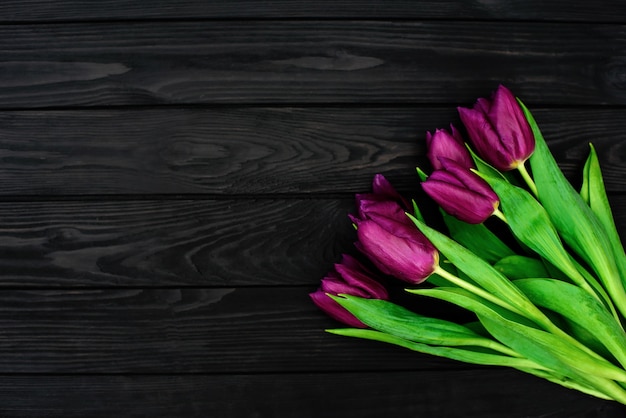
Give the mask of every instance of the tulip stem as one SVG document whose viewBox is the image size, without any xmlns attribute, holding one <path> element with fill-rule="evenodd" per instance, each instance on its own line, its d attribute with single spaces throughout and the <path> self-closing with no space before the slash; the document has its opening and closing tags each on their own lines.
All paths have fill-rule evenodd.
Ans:
<svg viewBox="0 0 626 418">
<path fill-rule="evenodd" d="M 434 273 L 447 280 L 451 283 L 489 301 L 510 311 L 518 314 L 527 318 L 527 314 L 513 305 L 497 297 L 481 288 L 474 285 L 462 279 L 438 266 L 434 269 Z"/>
<path fill-rule="evenodd" d="M 517 166 L 517 170 L 518 170 L 531 191 L 534 195 L 536 197 L 538 197 L 538 191 L 536 185 L 527 170 L 524 161 Z"/>
<path fill-rule="evenodd" d="M 555 325 L 550 319 L 537 309 L 538 316 L 533 312 L 525 311 L 510 303 L 497 297 L 490 293 L 450 273 L 439 266 L 434 269 L 434 273 L 454 284 L 472 293 L 504 308 L 531 320 L 542 326 L 544 330 L 564 339 L 584 352 L 596 360 L 606 360 L 589 348 L 575 339 Z"/>
<path fill-rule="evenodd" d="M 505 216 L 500 210 L 496 208 L 493 213 L 493 215 L 494 215 L 505 223 L 508 224 L 508 222 Z"/>
</svg>

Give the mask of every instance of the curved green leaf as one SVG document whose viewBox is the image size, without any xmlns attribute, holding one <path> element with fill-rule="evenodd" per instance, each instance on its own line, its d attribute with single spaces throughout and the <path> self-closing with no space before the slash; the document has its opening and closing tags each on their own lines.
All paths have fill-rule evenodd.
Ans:
<svg viewBox="0 0 626 418">
<path fill-rule="evenodd" d="M 469 224 L 459 220 L 452 216 L 442 212 L 444 221 L 453 239 L 484 260 L 492 264 L 501 259 L 516 254 L 510 248 L 483 224 Z"/>
<path fill-rule="evenodd" d="M 409 215 L 411 219 L 420 230 L 448 260 L 494 297 L 504 301 L 511 305 L 515 310 L 531 319 L 540 323 L 546 319 L 542 312 L 534 305 L 528 299 L 511 281 L 495 269 L 488 263 L 458 243 L 413 217 Z"/>
<path fill-rule="evenodd" d="M 608 235 L 609 240 L 611 244 L 616 263 L 623 283 L 626 283 L 626 256 L 624 252 L 624 248 L 617 230 L 606 191 L 597 154 L 592 144 L 590 144 L 590 153 L 584 167 L 583 178 L 583 184 L 581 190 L 581 196 L 588 204 L 592 211 L 598 218 Z"/>
<path fill-rule="evenodd" d="M 449 346 L 470 345 L 481 345 L 484 338 L 463 326 L 452 322 L 420 315 L 388 301 L 375 299 L 369 299 L 348 295 L 330 296 L 343 307 L 365 324 L 374 329 L 411 341 L 432 345 L 445 345 Z"/>
<path fill-rule="evenodd" d="M 522 102 L 518 100 L 533 132 L 536 144 L 535 150 L 529 160 L 534 180 L 538 190 L 538 197 L 564 241 L 593 268 L 607 289 L 615 304 L 622 314 L 626 316 L 626 295 L 609 239 L 602 224 L 594 213 L 574 189 L 564 176 L 553 157 L 533 116 Z"/>
<path fill-rule="evenodd" d="M 412 293 L 429 296 L 448 301 L 475 313 L 488 332 L 501 342 L 525 357 L 554 371 L 579 381 L 588 382 L 593 376 L 605 379 L 626 381 L 626 372 L 600 357 L 591 355 L 558 336 L 525 324 L 506 311 L 495 309 L 488 303 L 481 301 L 463 289 L 453 288 L 436 288 L 412 291 Z"/>
<path fill-rule="evenodd" d="M 519 255 L 513 255 L 502 258 L 494 264 L 495 268 L 510 279 L 513 280 L 524 278 L 539 277 L 551 277 L 541 260 Z"/>
<path fill-rule="evenodd" d="M 578 287 L 572 284 L 553 279 L 535 278 L 517 280 L 515 283 L 529 298 L 535 304 L 556 312 L 585 329 L 601 342 L 622 365 L 626 367 L 626 335 L 620 326 L 602 304 Z"/>
<path fill-rule="evenodd" d="M 484 349 L 468 347 L 460 348 L 433 346 L 414 342 L 378 331 L 368 329 L 347 328 L 343 329 L 331 329 L 326 331 L 338 335 L 373 340 L 388 343 L 403 347 L 418 352 L 447 358 L 468 363 L 493 366 L 499 366 L 512 367 L 520 369 L 528 368 L 531 369 L 544 369 L 543 367 L 527 359 L 521 358 L 511 357 L 495 353 L 485 352 Z"/>
</svg>

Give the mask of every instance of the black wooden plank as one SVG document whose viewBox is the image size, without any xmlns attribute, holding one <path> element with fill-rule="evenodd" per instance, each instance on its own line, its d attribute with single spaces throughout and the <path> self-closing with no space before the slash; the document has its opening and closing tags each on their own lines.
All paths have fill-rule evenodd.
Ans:
<svg viewBox="0 0 626 418">
<path fill-rule="evenodd" d="M 445 371 L 374 373 L 234 375 L 192 376 L 3 376 L 0 382 L 0 415 L 14 417 L 53 416 L 73 417 L 128 416 L 171 417 L 215 417 L 225 418 L 267 416 L 280 418 L 355 417 L 398 417 L 519 418 L 538 417 L 565 418 L 623 418 L 624 407 L 616 403 L 592 398 L 513 370 L 490 369 L 477 371 Z"/>
<path fill-rule="evenodd" d="M 0 203 L 0 286 L 215 286 L 315 284 L 338 257 L 340 252 L 352 248 L 353 230 L 346 215 L 352 208 L 352 199 L 332 200 L 216 200 L 215 201 L 69 202 Z"/>
<path fill-rule="evenodd" d="M 399 107 L 227 107 L 216 108 L 192 108 L 0 112 L 0 177 L 3 181 L 0 195 L 22 196 L 176 194 L 216 194 L 221 195 L 311 193 L 355 193 L 369 189 L 372 176 L 379 171 L 389 177 L 400 191 L 413 192 L 418 186 L 414 166 L 428 167 L 425 157 L 425 132 L 460 120 L 453 106 L 443 108 Z M 533 111 L 557 159 L 573 182 L 578 182 L 590 141 L 595 144 L 603 167 L 607 189 L 614 192 L 626 192 L 626 120 L 621 109 L 605 109 L 542 108 Z"/>
<path fill-rule="evenodd" d="M 187 287 L 303 285 L 315 286 L 342 252 L 355 253 L 352 242 L 356 237 L 347 215 L 353 208 L 352 198 L 339 199 L 279 199 L 195 201 L 89 202 L 21 202 L 0 204 L 0 287 L 153 287 L 174 286 Z M 626 195 L 611 196 L 617 225 L 620 231 L 626 230 Z M 426 213 L 435 209 L 426 202 L 421 207 Z"/>
<path fill-rule="evenodd" d="M 626 45 L 625 29 L 623 25 L 465 22 L 401 22 L 332 20 L 328 21 L 255 21 L 37 25 L 5 25 L 0 27 L 0 65 L 4 71 L 0 89 L 1 107 L 24 107 L 197 103 L 348 103 L 447 103 L 472 100 L 495 87 L 498 82 L 506 83 L 531 103 L 600 104 L 626 104 L 626 90 L 623 80 Z"/>
<path fill-rule="evenodd" d="M 412 352 L 401 348 L 371 341 L 362 341 L 325 333 L 324 329 L 343 326 L 325 316 L 309 299 L 307 287 L 277 288 L 166 289 L 34 290 L 27 291 L 9 290 L 0 291 L 0 374 L 51 373 L 158 374 L 213 373 L 232 374 L 236 373 L 323 372 L 405 370 L 458 369 L 476 368 L 459 362 Z M 440 307 L 427 301 L 419 301 L 419 309 L 425 314 L 442 314 Z M 417 296 L 410 299 L 412 304 L 418 303 Z"/>
<path fill-rule="evenodd" d="M 404 0 L 330 0 L 308 1 L 220 0 L 207 2 L 203 0 L 155 0 L 145 5 L 132 0 L 106 0 L 95 2 L 80 0 L 57 0 L 53 2 L 42 0 L 6 0 L 0 6 L 0 19 L 5 22 L 36 21 L 108 20 L 184 19 L 249 18 L 383 18 L 420 19 L 425 18 L 454 19 L 586 21 L 623 22 L 626 9 L 623 2 L 616 0 L 599 0 L 592 2 L 567 2 L 562 0 L 547 2 L 522 0 L 502 2 L 491 2 L 450 0 L 417 2 Z"/>
</svg>

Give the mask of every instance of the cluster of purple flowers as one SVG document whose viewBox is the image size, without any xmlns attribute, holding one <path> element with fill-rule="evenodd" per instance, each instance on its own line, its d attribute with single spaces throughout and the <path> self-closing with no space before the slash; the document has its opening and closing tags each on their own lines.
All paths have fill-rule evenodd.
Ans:
<svg viewBox="0 0 626 418">
<path fill-rule="evenodd" d="M 355 245 L 372 263 L 382 273 L 413 284 L 424 282 L 438 267 L 439 253 L 433 245 L 416 227 L 406 214 L 410 209 L 408 203 L 381 174 L 377 174 L 373 181 L 372 193 L 356 195 L 357 215 L 349 215 L 356 226 L 358 239 Z M 482 223 L 498 210 L 499 198 L 489 185 L 474 172 L 475 164 L 459 131 L 451 124 L 450 131 L 439 129 L 426 135 L 428 151 L 427 156 L 434 170 L 422 184 L 424 191 L 446 212 L 462 221 L 473 224 Z M 535 144 L 532 132 L 521 108 L 513 94 L 505 86 L 499 86 L 490 99 L 480 98 L 473 108 L 457 108 L 473 147 L 484 161 L 502 172 L 520 168 L 533 152 Z M 346 294 L 365 298 L 388 299 L 387 291 L 377 278 L 377 274 L 368 269 L 353 257 L 344 254 L 342 261 L 322 280 L 321 287 L 310 295 L 315 304 L 332 317 L 351 326 L 360 327 L 366 326 L 328 296 Z"/>
</svg>

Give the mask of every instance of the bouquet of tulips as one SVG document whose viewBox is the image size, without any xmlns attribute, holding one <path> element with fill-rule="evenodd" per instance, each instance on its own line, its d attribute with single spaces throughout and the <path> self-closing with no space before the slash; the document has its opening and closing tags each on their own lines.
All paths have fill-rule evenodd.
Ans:
<svg viewBox="0 0 626 418">
<path fill-rule="evenodd" d="M 410 204 L 380 173 L 374 177 L 372 193 L 356 195 L 357 214 L 351 215 L 358 239 L 355 247 L 371 261 L 371 269 L 347 254 L 322 281 L 319 289 L 310 295 L 315 304 L 332 317 L 351 327 L 327 330 L 334 334 L 387 342 L 419 352 L 471 363 L 512 367 L 584 393 L 626 404 L 626 334 L 623 326 L 626 315 L 626 258 L 610 209 L 596 153 L 592 147 L 584 168 L 582 186 L 578 192 L 565 178 L 551 154 L 531 113 L 508 89 L 501 85 L 489 99 L 479 99 L 473 108 L 458 108 L 472 146 L 467 146 L 456 128 L 427 133 L 428 158 L 434 170 L 429 174 L 417 168 L 423 190 L 440 207 L 446 231 L 441 232 L 427 225 L 415 201 Z M 473 322 L 461 324 L 415 312 L 390 301 L 388 291 L 377 277 L 388 276 L 410 283 L 407 293 L 444 300 L 471 312 Z M 484 224 L 492 215 L 499 219 Z M 494 229 L 493 222 L 505 225 Z"/>
</svg>

